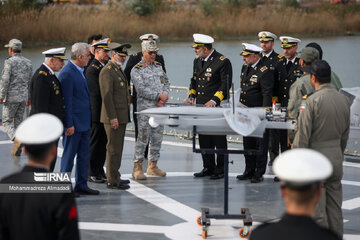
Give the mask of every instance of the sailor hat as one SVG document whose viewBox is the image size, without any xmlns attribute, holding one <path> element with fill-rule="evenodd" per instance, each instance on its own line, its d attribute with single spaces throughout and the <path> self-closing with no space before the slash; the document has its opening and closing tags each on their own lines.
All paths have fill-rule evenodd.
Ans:
<svg viewBox="0 0 360 240">
<path fill-rule="evenodd" d="M 65 52 L 66 48 L 64 47 L 60 47 L 62 48 L 53 48 L 46 51 L 42 52 L 43 55 L 45 55 L 45 57 L 51 57 L 58 58 L 64 60 L 68 60 L 65 56 Z"/>
<path fill-rule="evenodd" d="M 282 43 L 281 46 L 283 48 L 288 48 L 298 45 L 301 41 L 300 39 L 287 36 L 282 36 L 279 38 Z"/>
<path fill-rule="evenodd" d="M 265 41 L 265 42 L 269 41 L 273 41 L 278 38 L 277 37 L 275 34 L 274 34 L 270 32 L 266 31 L 262 31 L 258 33 L 259 41 Z"/>
<path fill-rule="evenodd" d="M 332 174 L 333 168 L 329 160 L 322 154 L 314 150 L 308 149 L 297 148 L 295 149 L 289 150 L 283 153 L 276 158 L 273 165 L 273 171 L 278 177 L 281 181 L 282 186 L 283 186 L 295 189 L 305 189 L 312 186 L 317 185 L 326 180 Z"/>
<path fill-rule="evenodd" d="M 63 132 L 63 125 L 61 121 L 55 116 L 51 114 L 45 113 L 38 113 L 40 114 L 35 114 L 29 117 L 22 122 L 16 130 L 15 135 L 16 139 L 23 144 L 30 144 L 28 145 L 37 144 L 45 144 L 53 142 L 59 139 Z"/>
<path fill-rule="evenodd" d="M 111 42 L 109 46 L 111 50 L 117 53 L 119 53 L 119 55 L 124 56 L 128 56 L 128 54 L 127 49 L 131 48 L 131 45 L 127 43 L 123 44 L 118 43 L 114 42 Z"/>
<path fill-rule="evenodd" d="M 139 37 L 139 38 L 141 41 L 150 40 L 155 40 L 155 41 L 159 39 L 159 36 L 155 34 L 149 33 L 147 34 L 145 34 Z"/>
<path fill-rule="evenodd" d="M 194 35 L 193 33 L 193 38 L 194 42 L 192 46 L 194 48 L 201 46 L 204 46 L 206 44 L 210 44 L 214 43 L 214 38 L 213 38 L 210 36 L 202 34 L 195 33 Z"/>
<path fill-rule="evenodd" d="M 239 54 L 242 56 L 247 56 L 253 54 L 260 54 L 258 53 L 262 52 L 262 48 L 260 48 L 260 47 L 253 44 L 246 43 L 242 43 L 242 47 L 243 51 Z"/>
<path fill-rule="evenodd" d="M 96 49 L 99 48 L 101 48 L 105 50 L 110 50 L 109 46 L 110 42 L 110 38 L 107 38 L 103 39 L 91 45 L 93 47 Z"/>
<path fill-rule="evenodd" d="M 7 43 L 4 47 L 12 48 L 14 50 L 21 50 L 22 48 L 22 42 L 20 40 L 16 39 L 11 39 L 8 44 Z"/>
<path fill-rule="evenodd" d="M 142 49 L 144 51 L 151 52 L 155 51 L 156 52 L 160 49 L 157 46 L 156 41 L 152 40 L 146 40 L 141 43 Z"/>
</svg>

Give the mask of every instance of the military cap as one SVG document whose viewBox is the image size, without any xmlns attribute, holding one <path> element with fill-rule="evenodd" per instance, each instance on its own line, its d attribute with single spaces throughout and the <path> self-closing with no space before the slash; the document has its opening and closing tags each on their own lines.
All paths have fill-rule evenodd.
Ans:
<svg viewBox="0 0 360 240">
<path fill-rule="evenodd" d="M 29 117 L 22 122 L 16 130 L 15 134 L 15 138 L 20 142 L 24 144 L 45 144 L 53 142 L 60 138 L 63 133 L 63 125 L 61 121 L 55 116 L 51 114 L 45 113 L 38 113 L 40 114 L 35 114 Z"/>
<path fill-rule="evenodd" d="M 279 38 L 282 43 L 281 46 L 283 48 L 288 48 L 298 45 L 301 41 L 300 39 L 287 36 L 282 36 Z"/>
<path fill-rule="evenodd" d="M 310 72 L 311 74 L 316 76 L 318 79 L 323 80 L 329 80 L 330 82 L 331 76 L 331 68 L 329 64 L 324 60 L 316 59 L 318 60 L 313 61 L 310 68 Z"/>
<path fill-rule="evenodd" d="M 332 174 L 333 168 L 329 160 L 322 154 L 316 151 L 311 149 L 299 148 L 294 148 L 296 149 L 289 150 L 283 153 L 276 158 L 273 165 L 273 171 L 281 181 L 281 185 L 289 188 L 296 189 L 305 189 L 315 185 L 317 185 L 326 180 Z"/>
<path fill-rule="evenodd" d="M 262 48 L 260 48 L 260 47 L 253 44 L 246 43 L 242 43 L 242 47 L 243 51 L 239 54 L 242 56 L 247 56 L 253 54 L 260 54 L 258 53 L 262 52 Z"/>
<path fill-rule="evenodd" d="M 312 47 L 306 47 L 302 49 L 300 53 L 300 58 L 304 60 L 307 63 L 312 63 L 314 60 L 319 59 L 319 51 Z"/>
<path fill-rule="evenodd" d="M 4 47 L 12 48 L 14 50 L 21 50 L 22 48 L 22 42 L 20 40 L 16 39 L 11 39 L 8 44 L 7 43 Z"/>
<path fill-rule="evenodd" d="M 111 42 L 109 46 L 111 50 L 117 53 L 119 53 L 119 55 L 124 56 L 128 56 L 128 54 L 127 49 L 131 48 L 131 45 L 127 43 L 123 44 L 118 43 L 114 42 Z"/>
<path fill-rule="evenodd" d="M 107 38 L 103 39 L 91 45 L 93 47 L 96 49 L 99 48 L 101 48 L 105 50 L 110 50 L 109 46 L 110 42 L 110 38 Z"/>
<path fill-rule="evenodd" d="M 193 33 L 193 40 L 194 42 L 192 46 L 194 48 L 201 46 L 204 46 L 206 44 L 210 44 L 214 43 L 214 39 L 210 36 L 202 34 L 195 33 L 194 35 Z"/>
<path fill-rule="evenodd" d="M 147 34 L 145 34 L 139 37 L 140 40 L 143 41 L 149 40 L 153 40 L 157 41 L 159 38 L 159 36 L 155 34 L 149 33 Z"/>
<path fill-rule="evenodd" d="M 265 41 L 265 42 L 269 41 L 273 41 L 278 38 L 277 37 L 275 34 L 274 34 L 270 32 L 266 31 L 262 31 L 258 33 L 259 41 Z"/>
<path fill-rule="evenodd" d="M 60 48 L 53 48 L 46 51 L 42 52 L 43 55 L 45 55 L 45 57 L 49 57 L 58 58 L 64 60 L 68 60 L 65 56 L 65 52 L 66 48 L 64 47 Z"/>
<path fill-rule="evenodd" d="M 143 41 L 141 45 L 142 45 L 142 50 L 145 51 L 149 52 L 153 51 L 157 51 L 160 49 L 157 46 L 156 41 L 152 40 L 145 40 L 147 41 Z"/>
</svg>

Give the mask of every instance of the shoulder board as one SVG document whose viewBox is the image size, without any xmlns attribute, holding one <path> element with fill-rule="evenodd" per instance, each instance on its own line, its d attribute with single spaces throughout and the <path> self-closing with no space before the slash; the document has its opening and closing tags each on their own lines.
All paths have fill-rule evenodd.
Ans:
<svg viewBox="0 0 360 240">
<path fill-rule="evenodd" d="M 303 95 L 302 98 L 304 100 L 306 100 L 308 97 L 308 95 Z"/>
<path fill-rule="evenodd" d="M 155 66 L 156 65 L 160 65 L 161 67 L 162 64 L 160 62 L 154 61 Z"/>
<path fill-rule="evenodd" d="M 158 53 L 157 52 L 157 56 L 161 57 L 162 55 Z"/>
<path fill-rule="evenodd" d="M 113 68 L 112 67 L 110 64 L 106 67 L 109 69 Z"/>
<path fill-rule="evenodd" d="M 220 59 L 222 61 L 226 59 L 226 57 L 224 56 L 220 56 L 219 60 Z"/>
<path fill-rule="evenodd" d="M 40 74 L 47 76 L 49 74 L 47 72 L 43 71 L 39 71 L 39 75 Z"/>
<path fill-rule="evenodd" d="M 281 59 L 285 56 L 281 54 L 278 54 L 278 58 Z"/>
<path fill-rule="evenodd" d="M 92 64 L 91 67 L 93 67 L 97 69 L 99 69 L 99 66 L 95 64 Z"/>
<path fill-rule="evenodd" d="M 136 68 L 140 68 L 146 65 L 143 65 L 145 64 L 139 63 L 134 67 Z"/>
<path fill-rule="evenodd" d="M 260 67 L 260 71 L 263 72 L 268 69 L 267 66 L 263 66 L 261 69 Z"/>
<path fill-rule="evenodd" d="M 132 54 L 132 56 L 137 56 L 138 54 L 139 53 L 136 53 Z"/>
</svg>

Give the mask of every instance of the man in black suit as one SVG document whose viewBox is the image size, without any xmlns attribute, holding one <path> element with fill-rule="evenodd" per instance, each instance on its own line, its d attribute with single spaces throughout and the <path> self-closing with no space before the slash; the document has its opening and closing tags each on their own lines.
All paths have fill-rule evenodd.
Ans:
<svg viewBox="0 0 360 240">
<path fill-rule="evenodd" d="M 23 168 L 21 172 L 15 173 L 2 179 L 0 184 L 7 184 L 13 186 L 16 190 L 16 185 L 25 184 L 36 184 L 42 192 L 24 192 L 20 191 L 0 194 L 0 239 L 7 239 L 18 240 L 27 239 L 46 240 L 50 239 L 67 240 L 75 240 L 80 239 L 79 235 L 77 211 L 73 193 L 71 193 L 71 184 L 70 179 L 61 185 L 62 189 L 56 190 L 60 192 L 49 192 L 49 182 L 37 182 L 34 173 L 44 176 L 49 179 L 47 175 L 49 172 L 50 166 L 56 153 L 57 143 L 63 132 L 63 126 L 60 120 L 53 115 L 46 113 L 42 113 L 31 116 L 21 123 L 16 131 L 15 136 L 24 146 L 24 152 L 28 155 L 29 159 L 28 164 Z"/>
<path fill-rule="evenodd" d="M 42 52 L 45 56 L 45 60 L 43 64 L 36 70 L 31 82 L 30 88 L 31 102 L 31 110 L 30 115 L 38 113 L 49 113 L 54 115 L 59 118 L 63 123 L 64 119 L 64 103 L 61 85 L 54 72 L 60 72 L 64 64 L 64 60 L 68 60 L 65 56 L 65 47 L 61 48 L 55 48 Z M 50 171 L 53 172 L 56 163 L 57 155 L 55 155 L 50 167 Z"/>
<path fill-rule="evenodd" d="M 103 168 L 104 166 L 106 155 L 106 150 L 107 136 L 104 127 L 103 123 L 100 122 L 101 109 L 102 105 L 102 99 L 100 90 L 99 79 L 100 72 L 109 59 L 109 50 L 110 52 L 109 44 L 110 40 L 108 37 L 93 44 L 94 51 L 95 57 L 85 71 L 85 75 L 89 86 L 90 94 L 91 112 L 92 114 L 90 136 L 90 153 L 89 162 L 88 177 L 88 181 L 96 183 L 104 183 L 106 179 L 105 173 Z"/>
<path fill-rule="evenodd" d="M 212 37 L 202 34 L 193 34 L 194 41 L 193 46 L 196 57 L 193 64 L 193 76 L 191 79 L 189 97 L 184 103 L 194 103 L 196 98 L 196 104 L 203 104 L 207 107 L 214 107 L 219 106 L 222 101 L 228 98 L 228 94 L 232 81 L 232 66 L 230 61 L 224 56 L 212 47 L 214 40 Z M 217 154 L 216 164 L 215 161 L 215 154 L 202 154 L 203 162 L 203 168 L 199 173 L 194 173 L 194 177 L 201 177 L 210 176 L 210 179 L 219 179 L 224 177 L 224 154 Z M 207 149 L 227 149 L 227 141 L 225 135 L 205 135 L 199 134 L 199 140 L 200 148 Z"/>
<path fill-rule="evenodd" d="M 143 55 L 141 50 L 140 52 L 130 55 L 129 59 L 128 60 L 124 71 L 125 75 L 128 80 L 129 93 L 131 94 L 130 86 L 131 80 L 131 72 L 132 68 L 140 62 Z M 137 112 L 137 93 L 135 87 L 133 86 L 132 96 L 133 112 L 133 117 L 135 129 L 135 139 L 137 139 L 138 133 L 137 115 L 134 113 Z M 159 38 L 156 34 L 148 33 L 150 34 L 144 34 L 138 38 L 142 41 L 153 40 L 157 41 Z M 155 61 L 160 62 L 165 74 L 166 72 L 164 59 L 162 55 L 158 53 L 156 53 Z M 145 151 L 145 158 L 147 158 L 148 149 L 148 145 Z"/>
<path fill-rule="evenodd" d="M 268 107 L 272 105 L 272 100 L 274 81 L 274 75 L 273 73 L 260 57 L 259 54 L 262 50 L 261 48 L 253 44 L 243 43 L 243 51 L 239 54 L 243 56 L 244 64 L 241 71 L 240 82 L 241 89 L 240 102 L 248 107 Z M 263 138 L 243 137 L 243 142 L 244 150 L 261 150 L 260 154 L 256 155 L 245 153 L 245 158 L 246 166 L 243 174 L 237 176 L 237 180 L 245 180 L 250 179 L 252 183 L 258 183 L 263 181 L 263 175 L 266 170 L 268 143 L 268 130 L 266 130 L 264 134 Z"/>
</svg>

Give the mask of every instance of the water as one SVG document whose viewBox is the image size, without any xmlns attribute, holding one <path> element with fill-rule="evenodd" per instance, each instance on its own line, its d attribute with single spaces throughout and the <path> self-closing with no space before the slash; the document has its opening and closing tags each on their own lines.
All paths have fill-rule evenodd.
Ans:
<svg viewBox="0 0 360 240">
<path fill-rule="evenodd" d="M 360 86 L 358 71 L 360 67 L 359 61 L 360 49 L 358 45 L 360 44 L 360 36 L 348 36 L 344 37 L 318 38 L 304 38 L 299 46 L 299 51 L 310 42 L 317 42 L 323 48 L 323 59 L 327 60 L 331 66 L 334 72 L 338 74 L 344 87 L 351 87 Z M 172 85 L 185 86 L 189 86 L 191 75 L 192 77 L 192 66 L 195 55 L 191 47 L 192 43 L 188 42 L 165 43 L 159 42 L 160 54 L 164 55 L 167 72 Z M 240 73 L 243 62 L 240 55 L 242 48 L 241 43 L 246 42 L 260 45 L 255 36 L 253 39 L 234 41 L 225 41 L 217 42 L 213 45 L 216 50 L 230 59 L 233 67 L 233 82 L 236 89 L 240 84 Z M 32 47 L 23 49 L 23 55 L 33 61 L 34 71 L 38 68 L 43 61 L 43 55 L 40 53 L 50 48 L 48 47 Z M 3 69 L 3 62 L 9 56 L 6 48 L 0 49 L 0 69 Z M 135 43 L 130 52 L 133 53 L 140 51 L 140 44 Z M 282 53 L 280 46 L 280 41 L 275 41 L 275 52 Z M 70 58 L 70 46 L 67 46 L 67 57 Z M 61 46 L 53 46 L 56 47 L 63 47 Z"/>
</svg>

